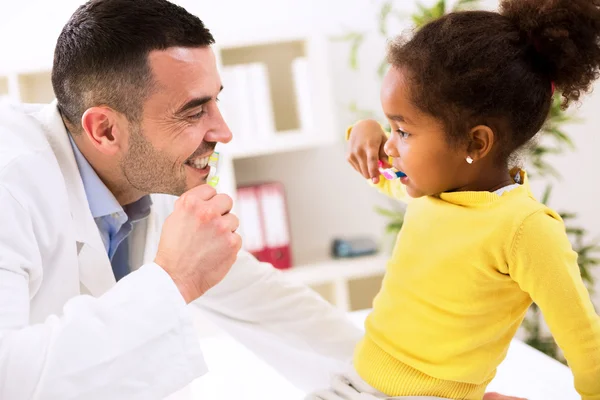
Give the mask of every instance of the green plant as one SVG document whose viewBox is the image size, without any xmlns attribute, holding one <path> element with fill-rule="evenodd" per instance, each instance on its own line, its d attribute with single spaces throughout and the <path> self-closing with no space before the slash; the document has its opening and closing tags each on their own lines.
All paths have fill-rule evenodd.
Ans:
<svg viewBox="0 0 600 400">
<path fill-rule="evenodd" d="M 546 156 L 561 154 L 568 150 L 569 151 L 575 150 L 575 146 L 569 136 L 564 130 L 565 125 L 571 123 L 578 122 L 579 120 L 568 114 L 561 108 L 562 100 L 560 93 L 555 93 L 548 118 L 538 136 L 539 140 L 532 146 L 526 148 L 526 156 L 530 161 L 532 169 L 528 172 L 530 177 L 546 177 L 561 178 L 557 170 L 547 161 Z"/>
<path fill-rule="evenodd" d="M 559 92 L 554 95 L 549 117 L 538 135 L 538 140 L 531 146 L 524 149 L 524 155 L 529 161 L 531 167 L 528 172 L 529 178 L 544 179 L 549 183 L 541 200 L 544 204 L 548 204 L 552 190 L 552 180 L 560 179 L 560 174 L 546 158 L 550 155 L 555 155 L 575 150 L 574 144 L 565 130 L 565 125 L 579 121 L 561 108 L 562 100 Z M 590 270 L 600 264 L 600 241 L 588 239 L 588 232 L 575 224 L 577 214 L 569 212 L 560 212 L 563 219 L 574 250 L 578 253 L 578 261 L 582 277 L 591 293 L 595 284 Z M 523 325 L 526 332 L 526 343 L 563 362 L 562 355 L 551 336 L 543 331 L 542 318 L 539 308 L 533 304 Z M 479 6 L 479 0 L 458 0 L 452 9 L 448 9 L 448 1 L 439 0 L 429 7 L 417 2 L 417 12 L 408 16 L 417 30 L 428 22 L 443 16 L 446 12 L 470 9 Z M 382 1 L 377 14 L 378 22 L 378 35 L 385 40 L 389 35 L 388 28 L 391 18 L 396 18 L 403 22 L 408 17 L 396 11 L 393 0 Z M 400 230 L 404 220 L 404 208 L 398 205 L 391 209 L 375 208 L 377 213 L 387 218 L 386 234 L 395 238 Z M 335 39 L 350 42 L 349 65 L 352 70 L 359 70 L 359 52 L 367 36 L 366 32 L 351 32 Z M 356 103 L 351 103 L 350 108 L 359 118 L 373 117 L 375 113 L 369 110 L 359 109 Z M 387 68 L 387 64 L 384 58 L 377 69 L 377 77 L 383 77 Z"/>
<path fill-rule="evenodd" d="M 392 248 L 395 242 L 397 236 L 401 229 L 404 222 L 404 216 L 405 212 L 404 208 L 399 204 L 395 204 L 392 209 L 388 209 L 380 207 L 375 208 L 376 213 L 382 216 L 387 219 L 385 230 L 385 235 L 390 241 L 390 248 Z"/>
<path fill-rule="evenodd" d="M 448 0 L 439 0 L 432 6 L 429 7 L 417 2 L 418 12 L 409 16 L 415 28 L 417 29 L 429 22 L 442 16 L 446 13 Z M 397 11 L 394 7 L 395 0 L 386 0 L 381 3 L 378 14 L 378 27 L 377 32 L 381 37 L 386 38 L 389 36 L 389 29 L 390 19 L 395 19 L 402 23 L 406 19 L 405 15 Z M 359 70 L 359 51 L 367 36 L 366 32 L 351 31 L 343 35 L 335 37 L 333 40 L 349 42 L 350 46 L 348 62 L 351 69 L 355 70 Z M 480 0 L 458 0 L 451 11 L 458 11 L 470 9 L 476 7 Z M 387 68 L 387 63 L 384 58 L 380 63 L 377 69 L 377 75 L 382 78 Z"/>
</svg>

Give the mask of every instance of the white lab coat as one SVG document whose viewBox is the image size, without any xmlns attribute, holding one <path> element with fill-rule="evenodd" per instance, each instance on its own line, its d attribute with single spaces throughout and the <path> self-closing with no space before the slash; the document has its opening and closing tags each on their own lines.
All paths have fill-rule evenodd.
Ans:
<svg viewBox="0 0 600 400">
<path fill-rule="evenodd" d="M 286 281 L 283 275 L 269 265 L 258 262 L 242 251 L 231 271 L 222 282 L 188 307 L 167 274 L 153 262 L 161 226 L 171 207 L 172 197 L 156 196 L 153 212 L 132 242 L 133 252 L 144 265 L 117 283 L 95 223 L 90 212 L 73 153 L 56 105 L 0 105 L 0 399 L 79 399 L 144 400 L 161 399 L 179 390 L 207 371 L 189 308 L 197 306 L 239 340 L 265 359 L 297 385 L 308 391 L 327 385 L 330 371 L 342 369 L 349 360 L 360 333 L 345 317 L 306 288 Z"/>
</svg>

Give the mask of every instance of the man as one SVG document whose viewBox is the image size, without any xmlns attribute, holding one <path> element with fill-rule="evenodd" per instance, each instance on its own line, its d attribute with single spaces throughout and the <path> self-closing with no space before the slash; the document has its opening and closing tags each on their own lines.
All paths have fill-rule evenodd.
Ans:
<svg viewBox="0 0 600 400">
<path fill-rule="evenodd" d="M 230 213 L 232 200 L 204 184 L 208 173 L 206 163 L 216 144 L 229 142 L 232 136 L 215 103 L 222 87 L 211 46 L 214 39 L 199 19 L 165 0 L 92 0 L 78 9 L 65 26 L 57 42 L 52 77 L 57 102 L 44 106 L 1 106 L 0 111 L 0 399 L 162 399 L 207 372 L 186 303 L 200 308 L 307 392 L 327 384 L 328 373 L 348 363 L 360 332 L 341 314 L 308 289 L 286 282 L 271 266 L 259 263 L 240 249 L 237 218 Z M 151 204 L 150 193 L 162 193 L 181 196 L 173 205 L 163 197 L 156 198 L 161 204 Z M 172 213 L 165 219 L 155 208 L 161 205 Z"/>
<path fill-rule="evenodd" d="M 231 212 L 231 199 L 206 185 L 208 159 L 217 143 L 227 143 L 233 138 L 217 107 L 217 97 L 222 87 L 212 49 L 213 37 L 199 19 L 165 0 L 92 0 L 79 8 L 64 27 L 56 45 L 52 82 L 57 101 L 47 106 L 1 106 L 0 115 L 0 399 L 161 399 L 180 389 L 207 371 L 186 303 L 200 307 L 239 340 L 246 344 L 307 391 L 328 382 L 327 370 L 348 361 L 360 333 L 347 319 L 308 289 L 288 283 L 269 265 L 261 264 L 240 249 L 237 218 Z M 152 209 L 149 193 L 180 195 L 166 221 Z M 270 352 L 265 340 L 289 349 L 291 354 L 302 354 L 302 362 L 286 359 L 286 354 Z"/>
</svg>

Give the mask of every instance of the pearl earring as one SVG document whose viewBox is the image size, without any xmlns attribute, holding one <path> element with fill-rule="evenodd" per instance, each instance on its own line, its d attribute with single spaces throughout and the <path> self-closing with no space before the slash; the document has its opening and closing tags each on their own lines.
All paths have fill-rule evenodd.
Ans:
<svg viewBox="0 0 600 400">
<path fill-rule="evenodd" d="M 472 164 L 474 160 L 473 160 L 471 156 L 467 156 L 466 159 L 466 160 L 468 164 Z"/>
</svg>

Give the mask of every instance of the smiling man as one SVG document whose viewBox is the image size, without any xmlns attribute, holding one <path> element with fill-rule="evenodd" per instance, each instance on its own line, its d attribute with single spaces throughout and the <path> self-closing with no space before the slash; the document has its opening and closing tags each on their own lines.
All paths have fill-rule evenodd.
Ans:
<svg viewBox="0 0 600 400">
<path fill-rule="evenodd" d="M 189 311 L 191 302 L 307 391 L 326 384 L 329 371 L 343 367 L 350 359 L 360 332 L 340 313 L 307 288 L 286 282 L 276 270 L 240 250 L 237 219 L 231 212 L 232 200 L 205 184 L 208 173 L 207 162 L 217 143 L 228 143 L 233 137 L 218 109 L 217 96 L 223 87 L 211 46 L 214 38 L 199 19 L 165 0 L 93 0 L 81 6 L 66 24 L 56 44 L 52 81 L 57 100 L 49 105 L 1 105 L 0 115 L 0 399 L 162 399 L 207 372 Z M 180 196 L 166 219 L 159 214 L 149 195 L 159 193 Z"/>
</svg>

